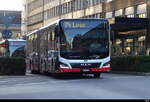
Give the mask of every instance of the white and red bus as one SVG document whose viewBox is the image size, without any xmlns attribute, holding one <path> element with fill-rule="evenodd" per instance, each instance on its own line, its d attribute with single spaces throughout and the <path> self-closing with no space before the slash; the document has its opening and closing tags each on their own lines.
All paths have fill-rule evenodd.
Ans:
<svg viewBox="0 0 150 102">
<path fill-rule="evenodd" d="M 93 74 L 95 78 L 100 77 L 100 76 L 102 72 L 108 72 L 111 70 L 110 65 L 110 25 L 107 19 L 62 19 L 39 29 L 27 35 L 27 50 L 26 48 L 28 58 L 30 63 L 30 67 L 32 72 L 37 72 L 41 73 L 48 72 L 53 74 L 54 75 L 65 74 L 70 73 Z"/>
<path fill-rule="evenodd" d="M 20 51 L 24 51 L 25 53 L 24 49 L 20 49 L 23 48 L 26 46 L 26 40 L 20 39 L 6 39 L 1 41 L 0 42 L 0 56 L 3 57 L 11 57 L 15 54 L 13 53 L 18 54 L 16 53 L 19 48 Z M 17 57 L 18 56 L 19 58 L 20 55 L 14 55 Z"/>
</svg>

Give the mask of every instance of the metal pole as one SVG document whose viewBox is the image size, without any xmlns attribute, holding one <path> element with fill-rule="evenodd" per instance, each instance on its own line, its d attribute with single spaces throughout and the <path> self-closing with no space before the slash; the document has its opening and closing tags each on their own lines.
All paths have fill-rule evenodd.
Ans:
<svg viewBox="0 0 150 102">
<path fill-rule="evenodd" d="M 71 6 L 72 18 L 74 18 L 74 13 L 73 15 L 74 11 L 74 0 L 71 1 Z"/>
<path fill-rule="evenodd" d="M 62 9 L 61 4 L 61 0 L 59 0 L 59 19 L 61 19 L 61 13 Z"/>
<path fill-rule="evenodd" d="M 149 51 L 150 53 L 150 44 L 149 46 L 150 40 L 150 20 L 149 20 L 148 25 L 146 29 L 147 34 L 146 32 L 146 38 L 145 45 L 146 51 L 145 51 L 147 55 L 150 55 Z M 150 17 L 150 11 L 149 13 L 150 7 L 150 0 L 147 0 L 147 18 L 149 19 Z"/>
<path fill-rule="evenodd" d="M 44 0 L 43 1 L 43 27 L 44 25 L 44 18 L 45 20 L 44 15 L 44 8 L 45 10 L 44 6 L 44 2 L 45 4 Z"/>
<path fill-rule="evenodd" d="M 84 0 L 83 4 L 84 3 L 83 7 L 84 5 L 84 17 L 86 17 L 86 12 L 87 4 L 87 0 Z"/>
</svg>

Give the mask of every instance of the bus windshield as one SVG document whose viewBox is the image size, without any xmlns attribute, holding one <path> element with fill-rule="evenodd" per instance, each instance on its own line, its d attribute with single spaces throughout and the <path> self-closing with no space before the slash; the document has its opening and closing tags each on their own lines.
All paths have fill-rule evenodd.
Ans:
<svg viewBox="0 0 150 102">
<path fill-rule="evenodd" d="M 10 41 L 9 44 L 9 48 L 10 56 L 12 56 L 15 51 L 20 48 L 25 46 L 26 42 L 24 41 Z"/>
<path fill-rule="evenodd" d="M 60 39 L 60 51 L 61 57 L 63 57 L 69 59 L 98 59 L 105 58 L 109 56 L 109 40 L 108 23 L 106 22 L 97 20 L 93 21 L 86 21 L 82 20 L 84 21 L 62 21 L 61 23 L 61 27 L 62 33 Z"/>
</svg>

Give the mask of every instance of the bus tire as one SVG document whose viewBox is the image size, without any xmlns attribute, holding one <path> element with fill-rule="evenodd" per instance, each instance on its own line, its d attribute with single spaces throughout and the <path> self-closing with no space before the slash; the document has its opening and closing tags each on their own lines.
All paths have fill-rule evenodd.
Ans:
<svg viewBox="0 0 150 102">
<path fill-rule="evenodd" d="M 54 73 L 52 73 L 52 77 L 57 78 L 58 78 L 58 74 Z"/>
<path fill-rule="evenodd" d="M 52 73 L 52 75 L 51 73 L 52 77 L 57 79 L 62 77 L 63 75 L 64 74 L 56 73 Z"/>
<path fill-rule="evenodd" d="M 40 74 L 40 72 L 39 71 L 31 70 L 31 74 Z"/>
<path fill-rule="evenodd" d="M 31 74 L 36 74 L 36 71 L 32 70 L 31 69 Z"/>
<path fill-rule="evenodd" d="M 94 73 L 94 78 L 100 78 L 101 74 L 102 73 Z"/>
</svg>

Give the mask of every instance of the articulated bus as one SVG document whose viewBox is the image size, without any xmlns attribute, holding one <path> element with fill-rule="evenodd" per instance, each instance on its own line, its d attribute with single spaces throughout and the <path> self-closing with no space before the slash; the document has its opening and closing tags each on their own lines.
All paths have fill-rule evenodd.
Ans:
<svg viewBox="0 0 150 102">
<path fill-rule="evenodd" d="M 95 78 L 99 78 L 102 72 L 110 72 L 111 69 L 110 66 L 110 25 L 107 19 L 62 19 L 55 22 L 37 30 L 27 35 L 27 49 L 26 49 L 28 61 L 27 61 L 32 73 L 43 73 L 48 72 L 55 76 L 62 74 L 93 74 Z"/>
<path fill-rule="evenodd" d="M 25 56 L 25 52 L 24 49 L 19 50 L 21 49 L 19 48 L 24 48 L 26 45 L 26 40 L 20 39 L 7 39 L 0 41 L 0 56 L 3 57 L 13 57 L 15 54 L 15 57 L 18 57 Z M 18 49 L 20 53 L 15 53 L 18 52 Z"/>
</svg>

